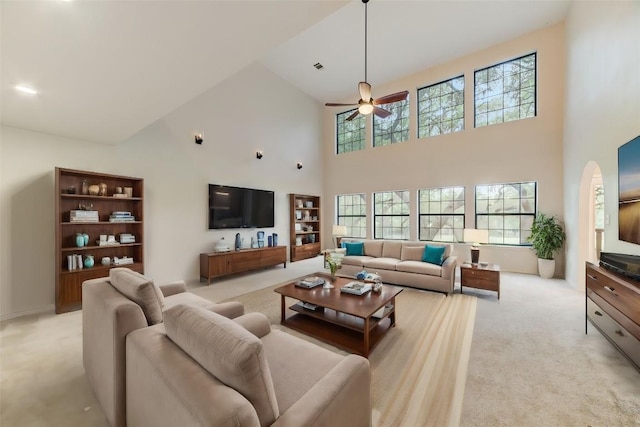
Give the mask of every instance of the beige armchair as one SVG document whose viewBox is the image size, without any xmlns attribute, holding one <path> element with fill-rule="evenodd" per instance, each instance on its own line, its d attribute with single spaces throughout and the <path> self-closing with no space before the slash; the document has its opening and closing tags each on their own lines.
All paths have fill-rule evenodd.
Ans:
<svg viewBox="0 0 640 427">
<path fill-rule="evenodd" d="M 83 312 L 83 361 L 87 378 L 111 425 L 117 427 L 126 426 L 126 403 L 125 386 L 126 374 L 125 351 L 126 337 L 130 332 L 163 322 L 163 310 L 179 304 L 185 304 L 199 306 L 215 311 L 226 317 L 233 318 L 244 314 L 244 306 L 235 302 L 216 304 L 186 291 L 185 283 L 181 281 L 159 286 L 155 285 L 152 280 L 127 268 L 115 268 L 110 270 L 110 277 L 88 280 L 83 283 L 82 290 Z"/>
<path fill-rule="evenodd" d="M 179 305 L 167 310 L 163 324 L 135 331 L 127 336 L 127 423 L 129 427 L 219 426 L 340 427 L 369 427 L 371 423 L 370 367 L 368 359 L 355 355 L 343 356 L 281 331 L 272 329 L 266 315 L 252 313 L 230 320 L 200 307 Z"/>
</svg>

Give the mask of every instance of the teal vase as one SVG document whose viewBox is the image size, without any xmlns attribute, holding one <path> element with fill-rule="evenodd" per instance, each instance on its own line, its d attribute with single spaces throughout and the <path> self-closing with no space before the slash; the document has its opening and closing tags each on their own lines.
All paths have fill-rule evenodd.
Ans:
<svg viewBox="0 0 640 427">
<path fill-rule="evenodd" d="M 78 247 L 82 247 L 85 245 L 85 241 L 84 237 L 82 233 L 77 233 L 76 236 L 76 246 Z"/>
<path fill-rule="evenodd" d="M 94 257 L 91 255 L 86 255 L 85 259 L 84 260 L 84 265 L 86 268 L 90 268 L 94 266 Z"/>
<path fill-rule="evenodd" d="M 89 242 L 89 235 L 85 233 L 81 234 L 83 235 L 84 242 L 84 246 L 88 246 Z"/>
</svg>

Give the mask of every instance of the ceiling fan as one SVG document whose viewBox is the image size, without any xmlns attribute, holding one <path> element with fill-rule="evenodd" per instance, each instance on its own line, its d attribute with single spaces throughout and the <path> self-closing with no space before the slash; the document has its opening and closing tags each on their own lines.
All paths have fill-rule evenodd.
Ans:
<svg viewBox="0 0 640 427">
<path fill-rule="evenodd" d="M 367 115 L 372 113 L 379 117 L 384 118 L 390 116 L 391 112 L 378 106 L 404 100 L 408 97 L 408 91 L 398 92 L 375 99 L 371 98 L 371 86 L 367 81 L 367 4 L 370 0 L 362 0 L 365 6 L 365 80 L 358 83 L 358 89 L 360 96 L 360 100 L 356 103 L 326 103 L 325 106 L 356 106 L 359 108 L 345 120 L 349 121 L 353 119 L 359 114 Z"/>
</svg>

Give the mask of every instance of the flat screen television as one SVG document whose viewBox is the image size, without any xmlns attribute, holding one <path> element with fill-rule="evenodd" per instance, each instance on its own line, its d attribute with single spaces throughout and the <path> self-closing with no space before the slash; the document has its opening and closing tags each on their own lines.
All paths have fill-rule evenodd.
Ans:
<svg viewBox="0 0 640 427">
<path fill-rule="evenodd" d="M 209 229 L 257 228 L 274 227 L 274 192 L 265 190 L 221 185 L 209 184 Z"/>
<path fill-rule="evenodd" d="M 640 136 L 639 136 L 619 147 L 618 152 L 619 216 L 619 240 L 633 243 L 640 244 Z"/>
</svg>

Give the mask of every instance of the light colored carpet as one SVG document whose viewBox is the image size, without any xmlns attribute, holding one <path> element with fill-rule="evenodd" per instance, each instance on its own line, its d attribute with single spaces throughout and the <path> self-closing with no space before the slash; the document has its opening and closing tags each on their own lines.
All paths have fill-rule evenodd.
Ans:
<svg viewBox="0 0 640 427">
<path fill-rule="evenodd" d="M 372 371 L 372 397 L 374 426 L 455 426 L 459 424 L 468 360 L 476 308 L 476 297 L 455 294 L 448 297 L 443 294 L 406 288 L 396 297 L 396 327 L 391 329 L 373 350 L 369 357 Z M 346 353 L 326 343 L 280 325 L 280 294 L 273 292 L 277 285 L 231 299 L 244 303 L 247 312 L 262 312 L 269 318 L 274 328 L 282 330 L 342 354 Z M 295 300 L 287 298 L 287 306 L 294 304 Z M 295 314 L 289 310 L 288 316 Z"/>
<path fill-rule="evenodd" d="M 496 301 L 495 293 L 465 288 L 465 294 L 477 295 L 477 306 L 460 423 L 462 427 L 475 426 L 640 426 L 640 374 L 590 325 L 588 335 L 584 334 L 584 293 L 576 290 L 563 280 L 545 280 L 535 276 L 502 272 L 501 277 L 501 301 Z M 108 424 L 85 378 L 82 362 L 81 316 L 80 311 L 59 315 L 45 313 L 0 322 L 0 425 L 27 427 L 53 426 L 78 427 L 102 427 Z M 256 290 L 322 269 L 322 261 L 321 257 L 289 264 L 286 269 L 276 268 L 216 280 L 209 286 L 196 280 L 188 284 L 189 290 L 217 301 Z M 391 343 L 390 336 L 382 340 L 372 355 Z M 410 320 L 399 313 L 399 326 Z M 395 351 L 397 357 L 409 357 L 404 351 Z M 381 380 L 373 385 L 377 390 L 386 380 Z M 403 399 L 400 394 L 387 402 Z"/>
</svg>

